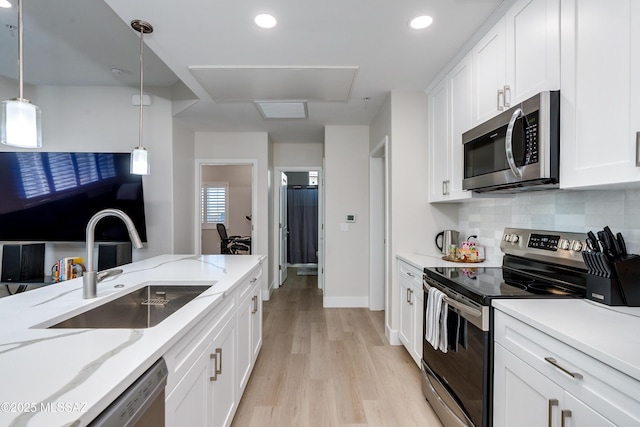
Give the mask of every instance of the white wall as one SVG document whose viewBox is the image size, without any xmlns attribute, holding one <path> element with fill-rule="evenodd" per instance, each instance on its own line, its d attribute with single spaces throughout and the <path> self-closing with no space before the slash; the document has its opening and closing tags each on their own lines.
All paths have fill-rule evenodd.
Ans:
<svg viewBox="0 0 640 427">
<path fill-rule="evenodd" d="M 173 124 L 173 167 L 174 171 L 173 190 L 173 240 L 173 253 L 182 254 L 190 254 L 194 252 L 194 223 L 196 216 L 194 194 L 195 183 L 194 144 L 195 135 L 193 131 L 179 121 L 174 119 Z"/>
<path fill-rule="evenodd" d="M 365 126 L 325 126 L 325 156 L 325 282 L 324 307 L 367 307 L 369 292 L 369 183 L 369 128 Z M 347 214 L 356 214 L 356 223 L 346 224 L 345 218 Z M 350 231 L 340 231 L 343 224 L 347 225 Z"/>
<path fill-rule="evenodd" d="M 397 261 L 394 255 L 401 253 L 435 254 L 437 250 L 433 242 L 437 233 L 442 229 L 456 227 L 458 220 L 457 207 L 452 205 L 430 205 L 428 201 L 429 175 L 428 171 L 427 118 L 427 95 L 422 92 L 410 92 L 392 91 L 371 125 L 370 149 L 375 147 L 385 135 L 389 135 L 389 197 L 391 208 L 389 221 L 390 231 L 389 251 L 391 256 L 390 286 L 387 290 L 386 298 L 390 313 L 386 313 L 386 334 L 392 344 L 398 344 L 397 331 L 399 324 L 399 285 L 397 279 Z"/>
<path fill-rule="evenodd" d="M 26 96 L 42 110 L 43 151 L 67 151 L 128 152 L 138 145 L 139 109 L 131 105 L 131 96 L 137 92 L 133 89 L 121 87 L 69 87 L 41 86 L 36 88 L 26 87 Z M 151 158 L 151 175 L 143 178 L 148 242 L 143 249 L 133 251 L 134 261 L 173 251 L 172 186 L 172 130 L 171 103 L 168 90 L 149 88 L 152 94 L 152 105 L 144 109 L 144 146 L 149 150 Z M 86 246 L 82 243 L 48 243 L 45 258 L 45 270 L 59 258 L 67 256 L 84 256 Z M 6 99 L 17 96 L 15 84 L 9 80 L 0 78 L 0 98 Z M 11 147 L 1 146 L 1 151 L 13 151 L 20 150 Z"/>
<path fill-rule="evenodd" d="M 269 155 L 270 145 L 267 132 L 195 132 L 195 155 L 196 161 L 209 161 L 213 163 L 224 164 L 226 160 L 257 160 L 256 174 L 258 186 L 257 191 L 257 206 L 253 214 L 254 237 L 252 244 L 256 254 L 272 256 L 269 249 L 269 220 L 270 216 L 269 207 L 269 169 L 270 159 Z M 264 290 L 268 289 L 268 285 L 273 279 L 273 270 L 269 267 L 269 279 L 265 284 Z"/>
<path fill-rule="evenodd" d="M 322 166 L 323 152 L 324 148 L 323 144 L 315 143 L 274 143 L 274 166 L 307 167 L 305 166 L 314 167 Z"/>
</svg>

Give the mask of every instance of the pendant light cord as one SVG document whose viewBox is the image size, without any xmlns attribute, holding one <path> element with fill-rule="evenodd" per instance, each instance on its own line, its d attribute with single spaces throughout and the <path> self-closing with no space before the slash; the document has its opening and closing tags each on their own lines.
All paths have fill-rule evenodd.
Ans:
<svg viewBox="0 0 640 427">
<path fill-rule="evenodd" d="M 139 101 L 140 105 L 139 136 L 139 147 L 143 147 L 143 73 L 143 50 L 144 42 L 143 44 L 144 33 L 144 29 L 141 29 L 140 34 L 140 97 Z"/>
<path fill-rule="evenodd" d="M 24 99 L 23 92 L 23 29 L 22 6 L 22 0 L 18 0 L 18 67 L 19 93 L 18 100 L 22 101 Z"/>
</svg>

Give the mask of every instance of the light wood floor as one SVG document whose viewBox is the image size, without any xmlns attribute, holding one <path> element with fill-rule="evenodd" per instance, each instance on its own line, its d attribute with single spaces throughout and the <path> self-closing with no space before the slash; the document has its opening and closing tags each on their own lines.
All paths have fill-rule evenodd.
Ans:
<svg viewBox="0 0 640 427">
<path fill-rule="evenodd" d="M 317 276 L 296 276 L 296 269 L 289 269 L 287 281 L 264 304 L 263 346 L 234 419 L 232 427 L 343 426 L 442 426 L 422 395 L 419 369 L 402 346 L 390 346 L 384 336 L 384 312 L 372 312 L 367 309 L 322 309 L 322 292 L 317 287 Z"/>
</svg>

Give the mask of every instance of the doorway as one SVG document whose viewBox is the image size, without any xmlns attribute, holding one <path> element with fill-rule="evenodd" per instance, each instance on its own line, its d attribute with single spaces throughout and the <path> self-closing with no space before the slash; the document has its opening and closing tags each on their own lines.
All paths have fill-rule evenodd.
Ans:
<svg viewBox="0 0 640 427">
<path fill-rule="evenodd" d="M 385 325 L 388 326 L 390 321 L 387 316 L 390 311 L 387 304 L 391 300 L 388 274 L 390 270 L 389 240 L 389 225 L 388 180 L 388 136 L 385 136 L 371 152 L 370 157 L 370 277 L 369 310 L 385 310 Z"/>
<path fill-rule="evenodd" d="M 253 219 L 253 213 L 256 200 L 254 164 L 226 162 L 198 161 L 196 168 L 197 180 L 196 211 L 200 219 L 196 221 L 196 253 L 203 254 L 222 254 L 221 235 L 218 229 L 218 224 L 223 224 L 228 236 L 241 236 L 249 248 L 235 253 L 252 253 L 255 246 Z"/>
<path fill-rule="evenodd" d="M 323 247 L 322 222 L 322 183 L 321 168 L 300 167 L 282 167 L 277 169 L 276 174 L 280 190 L 276 192 L 278 199 L 274 205 L 279 211 L 273 216 L 278 219 L 275 226 L 279 236 L 276 242 L 277 246 L 275 252 L 280 255 L 274 270 L 280 271 L 280 279 L 278 287 L 283 285 L 286 279 L 288 267 L 295 267 L 290 271 L 295 271 L 297 275 L 318 275 L 318 288 L 323 288 Z"/>
</svg>

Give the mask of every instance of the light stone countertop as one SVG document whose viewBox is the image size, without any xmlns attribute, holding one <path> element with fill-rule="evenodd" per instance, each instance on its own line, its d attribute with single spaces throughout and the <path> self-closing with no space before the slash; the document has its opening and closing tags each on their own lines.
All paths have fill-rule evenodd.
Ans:
<svg viewBox="0 0 640 427">
<path fill-rule="evenodd" d="M 217 255 L 164 255 L 122 266 L 123 274 L 105 280 L 98 284 L 98 298 L 87 300 L 82 299 L 82 278 L 71 280 L 0 299 L 0 426 L 85 426 L 98 415 L 145 371 L 171 348 L 179 338 L 209 312 L 243 279 L 264 260 L 264 256 L 254 255 L 231 256 Z M 49 326 L 141 287 L 148 281 L 180 281 L 201 284 L 216 282 L 213 286 L 156 326 L 148 329 L 45 329 Z M 114 285 L 125 285 L 121 289 Z"/>
<path fill-rule="evenodd" d="M 478 263 L 460 263 L 443 260 L 441 254 L 426 254 L 406 253 L 402 252 L 395 254 L 397 258 L 406 262 L 422 271 L 424 268 L 443 267 L 500 267 L 502 264 L 502 259 L 493 260 L 488 260 Z"/>
<path fill-rule="evenodd" d="M 640 307 L 611 307 L 584 299 L 493 299 L 493 307 L 543 332 L 640 381 Z"/>
</svg>

